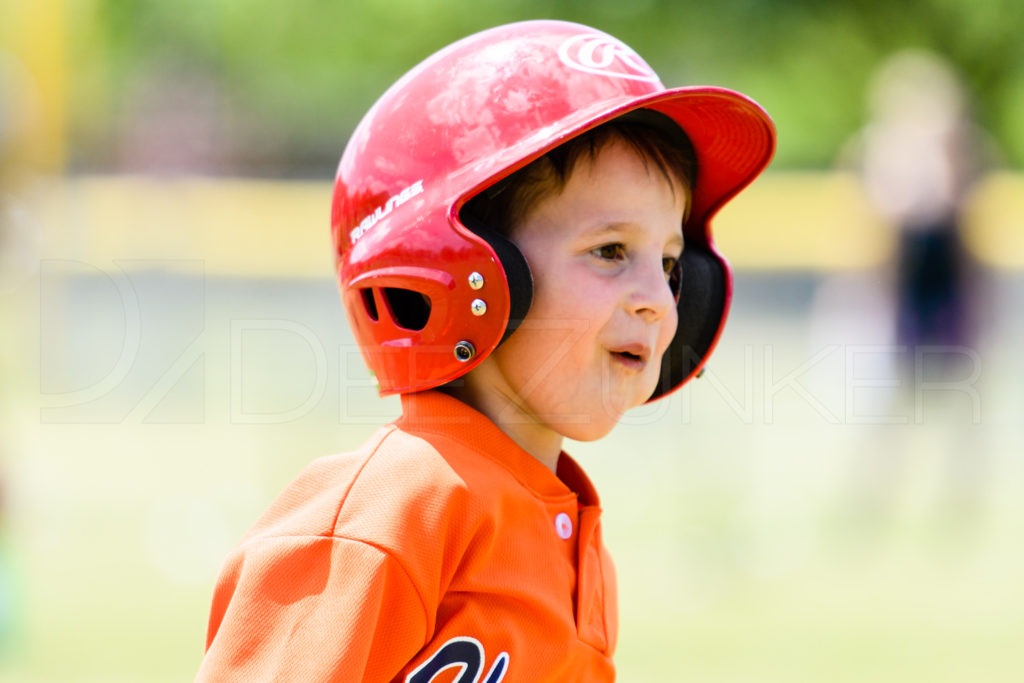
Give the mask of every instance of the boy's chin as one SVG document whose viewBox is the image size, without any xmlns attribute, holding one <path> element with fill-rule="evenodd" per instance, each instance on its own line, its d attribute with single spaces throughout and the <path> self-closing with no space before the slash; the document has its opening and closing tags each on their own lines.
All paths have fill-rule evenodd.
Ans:
<svg viewBox="0 0 1024 683">
<path fill-rule="evenodd" d="M 558 425 L 557 430 L 563 437 L 582 442 L 596 441 L 608 435 L 623 417 L 620 415 L 607 415 L 593 416 L 586 419 Z"/>
</svg>

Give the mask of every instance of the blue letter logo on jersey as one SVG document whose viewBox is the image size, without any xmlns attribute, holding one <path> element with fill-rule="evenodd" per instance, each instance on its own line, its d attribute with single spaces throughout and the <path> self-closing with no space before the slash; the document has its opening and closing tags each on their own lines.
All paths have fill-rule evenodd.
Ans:
<svg viewBox="0 0 1024 683">
<path fill-rule="evenodd" d="M 500 683 L 505 676 L 510 658 L 507 652 L 503 652 L 499 655 L 483 680 L 479 679 L 485 663 L 484 649 L 481 643 L 474 638 L 458 637 L 448 641 L 427 661 L 409 674 L 405 683 L 429 683 L 441 672 L 451 667 L 460 667 L 461 671 L 453 683 Z"/>
</svg>

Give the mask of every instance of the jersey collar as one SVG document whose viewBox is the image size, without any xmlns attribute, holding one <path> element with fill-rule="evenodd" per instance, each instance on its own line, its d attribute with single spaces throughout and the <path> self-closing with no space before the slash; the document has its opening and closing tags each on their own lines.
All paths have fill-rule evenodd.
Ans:
<svg viewBox="0 0 1024 683">
<path fill-rule="evenodd" d="M 498 462 L 539 498 L 553 499 L 575 496 L 583 506 L 599 506 L 600 502 L 595 488 L 581 467 L 564 451 L 560 455 L 556 474 L 518 445 L 486 416 L 459 400 L 440 391 L 432 390 L 401 395 L 403 415 L 394 423 L 406 432 L 421 435 L 434 434 L 459 442 L 485 457 Z"/>
</svg>

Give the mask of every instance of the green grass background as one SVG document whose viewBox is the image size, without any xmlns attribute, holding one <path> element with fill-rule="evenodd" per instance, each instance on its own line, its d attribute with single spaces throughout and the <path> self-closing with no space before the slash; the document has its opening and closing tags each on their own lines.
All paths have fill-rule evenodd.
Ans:
<svg viewBox="0 0 1024 683">
<path fill-rule="evenodd" d="M 884 347 L 884 299 L 876 297 L 880 274 L 740 270 L 732 319 L 706 375 L 662 402 L 635 411 L 607 440 L 568 448 L 590 471 L 604 499 L 606 540 L 617 560 L 621 602 L 620 679 L 629 683 L 681 681 L 783 683 L 827 681 L 1011 683 L 1024 679 L 1020 645 L 1024 636 L 1024 439 L 1020 312 L 1024 281 L 1013 269 L 988 272 L 984 332 L 975 348 L 981 376 L 965 390 L 894 394 L 865 383 L 890 371 L 863 363 L 892 356 Z M 166 682 L 192 679 L 201 659 L 209 598 L 220 561 L 281 488 L 312 458 L 353 447 L 398 410 L 396 399 L 378 399 L 359 361 L 330 279 L 251 278 L 169 272 L 159 264 L 84 263 L 45 258 L 0 297 L 2 396 L 0 427 L 2 614 L 0 680 L 15 682 Z M 122 350 L 129 318 L 139 323 L 140 350 L 124 378 L 104 394 L 66 404 L 70 394 L 107 378 Z M 137 301 L 128 307 L 116 282 L 123 274 Z M 275 421 L 309 400 L 309 410 Z"/>
</svg>

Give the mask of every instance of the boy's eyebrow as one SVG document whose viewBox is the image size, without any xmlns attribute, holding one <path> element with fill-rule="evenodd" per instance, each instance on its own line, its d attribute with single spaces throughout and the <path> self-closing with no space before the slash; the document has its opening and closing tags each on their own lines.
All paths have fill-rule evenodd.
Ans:
<svg viewBox="0 0 1024 683">
<path fill-rule="evenodd" d="M 596 227 L 584 231 L 580 236 L 589 239 L 615 236 L 624 233 L 637 232 L 637 226 L 627 222 L 614 222 L 601 224 Z M 681 250 L 684 246 L 684 240 L 681 226 L 680 231 L 671 235 L 667 242 L 667 246 L 678 246 Z"/>
</svg>

